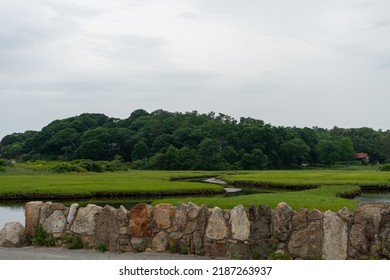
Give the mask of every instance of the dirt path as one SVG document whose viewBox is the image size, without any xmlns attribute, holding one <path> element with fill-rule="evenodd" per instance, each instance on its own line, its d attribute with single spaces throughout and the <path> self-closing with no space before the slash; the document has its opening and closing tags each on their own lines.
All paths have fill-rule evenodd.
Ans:
<svg viewBox="0 0 390 280">
<path fill-rule="evenodd" d="M 33 247 L 11 248 L 0 248 L 0 260 L 207 260 L 208 258 L 203 256 L 187 255 L 183 255 L 164 253 L 145 252 L 141 253 L 110 253 L 108 252 L 102 253 L 96 250 L 87 250 L 83 249 L 77 250 L 72 250 L 64 248 L 44 247 Z"/>
</svg>

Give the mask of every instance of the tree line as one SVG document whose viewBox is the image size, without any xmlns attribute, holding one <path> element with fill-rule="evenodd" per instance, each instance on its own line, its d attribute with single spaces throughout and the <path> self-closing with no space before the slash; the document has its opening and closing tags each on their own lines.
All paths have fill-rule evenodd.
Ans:
<svg viewBox="0 0 390 280">
<path fill-rule="evenodd" d="M 79 159 L 101 160 L 110 161 L 120 159 L 131 164 L 132 168 L 147 169 L 180 170 L 277 169 L 295 168 L 304 165 L 331 165 L 341 161 L 347 163 L 354 159 L 356 151 L 369 153 L 371 161 L 383 163 L 390 162 L 390 131 L 375 130 L 370 128 L 338 128 L 326 129 L 317 127 L 307 128 L 273 126 L 257 119 L 242 117 L 238 120 L 227 115 L 214 113 L 202 114 L 195 111 L 183 113 L 157 110 L 150 113 L 142 109 L 132 112 L 127 119 L 112 118 L 101 114 L 85 114 L 65 119 L 53 121 L 40 131 L 29 131 L 7 135 L 0 141 L 0 157 L 6 159 L 14 159 L 22 161 L 45 160 L 58 160 L 67 161 Z"/>
</svg>

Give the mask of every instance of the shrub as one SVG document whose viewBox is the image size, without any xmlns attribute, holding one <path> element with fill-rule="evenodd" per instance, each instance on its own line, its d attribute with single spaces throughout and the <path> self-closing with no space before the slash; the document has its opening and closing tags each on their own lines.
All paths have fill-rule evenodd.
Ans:
<svg viewBox="0 0 390 280">
<path fill-rule="evenodd" d="M 2 167 L 6 166 L 10 166 L 13 164 L 11 162 L 5 159 L 0 159 L 0 166 L 4 166 Z"/>
<path fill-rule="evenodd" d="M 388 171 L 386 172 L 390 171 L 390 164 L 385 164 L 381 166 L 378 168 L 382 171 Z"/>
<path fill-rule="evenodd" d="M 98 245 L 97 243 L 96 250 L 97 250 L 103 253 L 108 250 L 107 249 L 107 248 L 105 244 L 103 243 L 99 243 Z"/>
<path fill-rule="evenodd" d="M 35 235 L 32 239 L 32 244 L 35 246 L 48 246 L 52 247 L 55 246 L 55 238 L 47 233 L 44 229 L 42 225 L 38 225 L 35 232 Z"/>
<path fill-rule="evenodd" d="M 65 242 L 67 246 L 68 249 L 81 249 L 85 246 L 84 245 L 80 237 L 78 236 L 67 236 L 65 240 Z"/>
<path fill-rule="evenodd" d="M 270 253 L 268 257 L 268 260 L 291 260 L 290 256 L 287 254 L 283 252 L 278 251 L 274 251 Z"/>
<path fill-rule="evenodd" d="M 13 165 L 11 161 L 4 159 L 0 159 L 0 172 L 5 172 L 7 167 L 11 167 Z"/>
<path fill-rule="evenodd" d="M 55 172 L 59 173 L 76 172 L 82 172 L 83 170 L 83 168 L 73 163 L 61 162 L 63 163 L 59 163 L 52 166 L 51 169 L 52 170 Z"/>
<path fill-rule="evenodd" d="M 108 171 L 127 171 L 128 169 L 128 168 L 127 164 L 123 161 L 122 157 L 121 157 L 117 155 L 116 157 L 115 155 L 115 159 L 109 162 L 106 162 L 105 166 L 105 170 Z"/>
<path fill-rule="evenodd" d="M 143 169 L 145 166 L 145 161 L 141 160 L 137 160 L 133 161 L 130 165 L 131 170 L 132 169 L 139 170 Z"/>
<path fill-rule="evenodd" d="M 100 162 L 98 162 L 90 160 L 82 160 L 84 161 L 80 161 L 80 166 L 84 168 L 86 170 L 92 172 L 98 172 L 100 173 L 105 171 L 104 168 L 103 164 Z"/>
</svg>

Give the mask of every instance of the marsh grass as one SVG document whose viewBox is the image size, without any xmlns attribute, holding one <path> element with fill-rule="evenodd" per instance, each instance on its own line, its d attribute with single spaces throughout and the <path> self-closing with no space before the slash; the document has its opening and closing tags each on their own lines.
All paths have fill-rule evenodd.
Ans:
<svg viewBox="0 0 390 280">
<path fill-rule="evenodd" d="M 70 200 L 85 198 L 105 199 L 110 198 L 146 197 L 149 202 L 155 204 L 163 202 L 175 204 L 192 202 L 199 205 L 204 204 L 210 207 L 218 206 L 222 208 L 231 208 L 239 204 L 246 206 L 255 205 L 267 205 L 273 208 L 282 201 L 287 203 L 296 210 L 301 208 L 336 211 L 344 207 L 352 211 L 357 207 L 356 202 L 349 199 L 342 198 L 359 192 L 361 187 L 367 189 L 382 187 L 387 189 L 390 185 L 390 172 L 382 172 L 375 169 L 344 170 L 244 171 L 209 172 L 205 171 L 132 171 L 97 173 L 70 173 L 62 174 L 50 173 L 42 171 L 24 173 L 20 168 L 18 173 L 0 172 L 0 199 L 6 200 L 13 199 L 54 199 L 58 198 Z M 249 189 L 254 192 L 262 191 L 262 187 L 269 187 L 273 191 L 269 193 L 254 193 L 245 195 L 223 196 L 224 190 L 220 185 L 201 183 L 199 178 L 215 176 L 234 184 L 245 182 L 249 186 L 254 185 Z M 181 196 L 161 199 L 156 199 L 155 196 Z"/>
<path fill-rule="evenodd" d="M 374 168 L 369 169 L 348 170 L 281 170 L 259 171 L 254 171 L 230 173 L 224 174 L 220 176 L 221 179 L 234 184 L 236 182 L 253 182 L 271 186 L 292 186 L 290 187 L 311 186 L 316 187 L 324 185 L 354 185 L 370 187 L 383 186 L 390 186 L 390 173 L 386 172 L 381 172 Z"/>
<path fill-rule="evenodd" d="M 216 185 L 198 182 L 191 182 L 171 181 L 170 177 L 187 176 L 191 174 L 208 176 L 208 172 L 177 172 L 155 171 L 128 171 L 126 172 L 94 173 L 75 173 L 57 174 L 53 173 L 41 174 L 6 174 L 0 175 L 0 198 L 5 199 L 61 198 L 114 197 L 165 195 L 194 194 L 205 194 L 220 193 L 224 192 L 223 187 Z"/>
<path fill-rule="evenodd" d="M 170 203 L 177 206 L 180 202 L 187 203 L 191 202 L 199 205 L 203 204 L 210 208 L 217 206 L 224 209 L 231 209 L 240 204 L 246 207 L 253 205 L 259 206 L 264 205 L 274 208 L 281 202 L 285 202 L 296 210 L 303 208 L 312 209 L 317 209 L 321 211 L 331 210 L 333 211 L 337 211 L 346 206 L 350 211 L 354 211 L 357 206 L 356 201 L 339 197 L 340 193 L 355 192 L 359 190 L 359 186 L 322 186 L 315 189 L 300 191 L 281 192 L 275 193 L 261 193 L 246 195 L 240 195 L 228 197 L 221 196 L 203 197 L 171 198 L 166 198 L 153 201 L 153 204 L 164 203 Z"/>
</svg>

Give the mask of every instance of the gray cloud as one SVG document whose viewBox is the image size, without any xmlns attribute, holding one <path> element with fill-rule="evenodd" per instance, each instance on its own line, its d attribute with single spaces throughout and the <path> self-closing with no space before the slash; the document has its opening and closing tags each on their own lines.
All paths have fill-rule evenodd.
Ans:
<svg viewBox="0 0 390 280">
<path fill-rule="evenodd" d="M 292 2 L 280 0 L 272 1 L 245 0 L 240 2 L 228 0 L 140 1 L 115 0 L 111 1 L 41 0 L 34 1 L 16 0 L 3 3 L 0 13 L 0 118 L 13 120 L 0 126 L 0 138 L 11 132 L 32 129 L 39 129 L 52 120 L 87 112 L 99 112 L 118 117 L 125 117 L 138 107 L 150 110 L 163 109 L 177 111 L 221 112 L 235 117 L 246 116 L 263 119 L 267 123 L 286 126 L 290 125 L 331 127 L 335 125 L 349 127 L 369 126 L 375 128 L 389 129 L 385 105 L 389 103 L 388 88 L 390 39 L 387 35 L 390 21 L 387 14 L 390 4 L 384 0 L 370 1 L 322 1 L 300 0 Z M 367 105 L 363 115 L 355 110 L 363 104 Z"/>
</svg>

